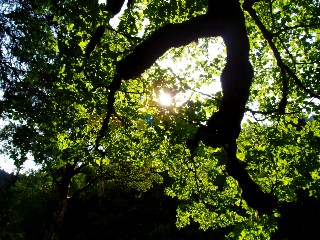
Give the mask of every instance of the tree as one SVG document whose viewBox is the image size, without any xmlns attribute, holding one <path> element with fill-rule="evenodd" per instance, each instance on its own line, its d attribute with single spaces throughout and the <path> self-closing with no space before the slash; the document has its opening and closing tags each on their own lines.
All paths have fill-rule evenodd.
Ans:
<svg viewBox="0 0 320 240">
<path fill-rule="evenodd" d="M 10 189 L 14 186 L 16 181 L 17 181 L 17 176 L 10 174 L 6 173 L 4 170 L 0 169 L 0 192 L 2 197 L 0 203 L 0 222 L 1 230 L 0 235 L 1 239 L 22 239 L 22 234 L 18 226 L 17 222 L 19 221 L 17 216 L 17 212 L 16 210 L 12 205 L 10 200 L 11 200 L 12 195 Z"/>
<path fill-rule="evenodd" d="M 1 20 L 2 40 L 5 44 L 11 44 L 1 57 L 1 67 L 5 70 L 3 76 L 2 118 L 12 121 L 2 130 L 2 138 L 6 143 L 6 149 L 19 164 L 30 151 L 36 162 L 42 163 L 59 187 L 61 204 L 66 201 L 71 181 L 76 174 L 84 174 L 86 168 L 98 178 L 106 177 L 112 166 L 129 166 L 146 176 L 166 169 L 175 181 L 166 191 L 170 196 L 178 198 L 181 204 L 178 210 L 178 226 L 182 227 L 190 223 L 191 218 L 204 229 L 231 226 L 235 227 L 228 237 L 241 238 L 268 238 L 275 231 L 279 214 L 283 213 L 288 203 L 296 201 L 300 189 L 317 198 L 319 162 L 315 146 L 319 136 L 317 79 L 319 75 L 319 10 L 319 3 L 310 0 L 298 1 L 245 0 L 173 1 L 149 2 L 136 0 L 129 2 L 117 28 L 110 26 L 109 19 L 119 12 L 124 1 L 108 1 L 106 5 L 81 1 L 23 1 L 14 3 Z M 160 90 L 165 90 L 182 101 L 163 107 L 155 99 Z M 201 94 L 200 87 L 212 85 L 212 78 L 220 75 L 222 91 L 207 95 Z M 184 58 L 184 71 L 176 71 L 173 67 L 163 68 L 161 60 L 168 55 L 176 65 Z M 213 41 L 223 45 L 222 54 L 211 54 Z M 241 130 L 244 114 L 252 114 L 251 118 Z M 312 115 L 314 120 L 306 121 Z M 58 212 L 63 213 L 63 206 Z"/>
<path fill-rule="evenodd" d="M 68 41 L 77 41 L 87 37 L 86 31 L 79 35 L 77 31 L 73 31 L 74 22 L 86 30 L 88 22 L 91 28 L 93 23 L 97 19 L 101 8 L 97 3 L 89 5 L 85 0 L 82 8 L 78 9 L 76 2 L 53 2 L 49 1 L 39 4 L 35 1 L 5 1 L 3 11 L 3 43 L 10 43 L 8 50 L 4 50 L 2 65 L 6 72 L 3 78 L 3 111 L 2 118 L 7 121 L 7 125 L 2 129 L 1 136 L 4 141 L 3 149 L 15 162 L 19 168 L 26 159 L 29 152 L 36 162 L 43 165 L 43 170 L 50 175 L 55 186 L 56 195 L 56 205 L 53 214 L 49 239 L 58 239 L 69 199 L 77 195 L 97 181 L 131 181 L 126 185 L 141 189 L 148 189 L 154 181 L 162 181 L 155 169 L 147 160 L 139 165 L 127 162 L 123 154 L 123 162 L 118 162 L 119 155 L 115 150 L 107 156 L 102 156 L 98 153 L 93 151 L 94 135 L 97 113 L 100 103 L 92 97 L 97 89 L 88 89 L 87 75 L 78 58 L 82 53 L 81 46 L 73 43 L 69 45 Z M 82 12 L 83 17 L 90 11 L 89 20 L 77 21 L 77 16 L 73 14 L 69 15 L 72 9 Z M 75 88 L 71 82 L 78 81 L 82 85 L 81 89 Z M 150 142 L 143 141 L 140 145 L 145 147 L 150 146 Z M 118 141 L 124 141 L 125 136 L 119 136 Z M 138 154 L 144 160 L 144 151 Z M 100 16 L 102 21 L 106 21 L 107 17 Z M 125 143 L 120 146 L 126 148 Z"/>
<path fill-rule="evenodd" d="M 50 228 L 50 217 L 52 214 L 54 204 L 55 194 L 52 190 L 53 184 L 50 178 L 47 174 L 38 172 L 30 172 L 27 174 L 21 174 L 16 176 L 16 182 L 11 187 L 5 195 L 8 201 L 7 206 L 4 210 L 7 211 L 7 216 L 10 216 L 11 221 L 7 221 L 7 226 L 1 230 L 8 233 L 2 237 L 4 239 L 43 239 L 46 237 L 46 233 Z M 4 219 L 5 222 L 8 219 Z"/>
</svg>

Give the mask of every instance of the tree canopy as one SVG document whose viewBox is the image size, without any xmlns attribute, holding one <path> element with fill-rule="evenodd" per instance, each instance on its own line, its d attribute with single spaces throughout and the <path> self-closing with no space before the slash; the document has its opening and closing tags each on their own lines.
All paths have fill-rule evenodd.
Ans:
<svg viewBox="0 0 320 240">
<path fill-rule="evenodd" d="M 274 236 L 282 238 L 298 235 L 284 223 L 298 218 L 299 211 L 309 204 L 318 208 L 320 159 L 318 151 L 320 132 L 319 118 L 320 80 L 320 2 L 315 0 L 209 0 L 205 1 L 177 0 L 148 1 L 144 0 L 109 0 L 105 2 L 76 0 L 1 0 L 0 33 L 0 79 L 1 83 L 0 116 L 3 123 L 0 133 L 3 153 L 8 154 L 18 168 L 30 156 L 43 167 L 38 171 L 51 181 L 56 200 L 52 222 L 47 234 L 50 239 L 59 239 L 69 201 L 99 186 L 117 186 L 144 192 L 168 179 L 163 192 L 177 201 L 177 227 L 182 228 L 197 222 L 201 230 L 228 229 L 224 233 L 227 239 L 268 239 Z M 315 225 L 314 221 L 299 233 L 306 237 Z M 160 100 L 161 93 L 171 97 L 166 104 Z M 110 24 L 118 18 L 118 24 Z"/>
</svg>

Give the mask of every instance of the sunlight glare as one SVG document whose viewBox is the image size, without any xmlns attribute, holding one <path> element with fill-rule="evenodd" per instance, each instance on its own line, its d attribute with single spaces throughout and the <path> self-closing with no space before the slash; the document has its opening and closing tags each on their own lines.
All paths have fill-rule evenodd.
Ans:
<svg viewBox="0 0 320 240">
<path fill-rule="evenodd" d="M 160 90 L 160 92 L 159 101 L 161 105 L 167 106 L 171 105 L 172 101 L 172 97 L 171 95 L 167 93 L 162 90 Z"/>
</svg>

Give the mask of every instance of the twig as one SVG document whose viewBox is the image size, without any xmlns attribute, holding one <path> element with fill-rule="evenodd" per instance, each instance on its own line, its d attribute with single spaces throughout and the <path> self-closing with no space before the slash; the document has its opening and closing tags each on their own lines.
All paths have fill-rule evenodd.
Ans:
<svg viewBox="0 0 320 240">
<path fill-rule="evenodd" d="M 315 27 L 316 27 L 320 26 L 320 23 L 314 23 L 310 24 L 302 24 L 289 27 L 290 26 L 285 26 L 285 27 L 281 29 L 276 32 L 272 33 L 273 38 L 274 37 L 277 37 L 282 33 L 286 31 L 288 31 L 300 28 Z"/>
</svg>

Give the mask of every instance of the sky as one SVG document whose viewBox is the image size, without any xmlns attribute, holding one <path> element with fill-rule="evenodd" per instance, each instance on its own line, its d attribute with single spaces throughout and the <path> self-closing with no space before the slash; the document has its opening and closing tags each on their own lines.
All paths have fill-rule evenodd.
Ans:
<svg viewBox="0 0 320 240">
<path fill-rule="evenodd" d="M 17 170 L 15 166 L 13 160 L 9 158 L 9 156 L 2 154 L 0 154 L 0 169 L 4 170 L 9 173 L 15 172 L 16 174 Z M 22 168 L 20 171 L 21 173 L 29 171 L 31 169 L 35 170 L 39 168 L 41 166 L 36 166 L 36 165 L 32 159 L 32 156 L 29 156 L 27 161 L 23 164 Z M 0 118 L 0 128 L 4 126 L 5 124 Z M 0 147 L 1 149 L 1 145 Z"/>
<path fill-rule="evenodd" d="M 0 155 L 0 169 L 4 170 L 9 173 L 15 172 L 14 173 L 18 172 L 14 164 L 14 161 L 9 158 L 8 156 L 4 155 Z M 29 171 L 30 170 L 36 170 L 40 168 L 40 166 L 37 166 L 32 159 L 32 158 L 30 155 L 29 158 L 23 165 L 21 171 L 20 169 L 20 173 L 24 173 Z"/>
</svg>

